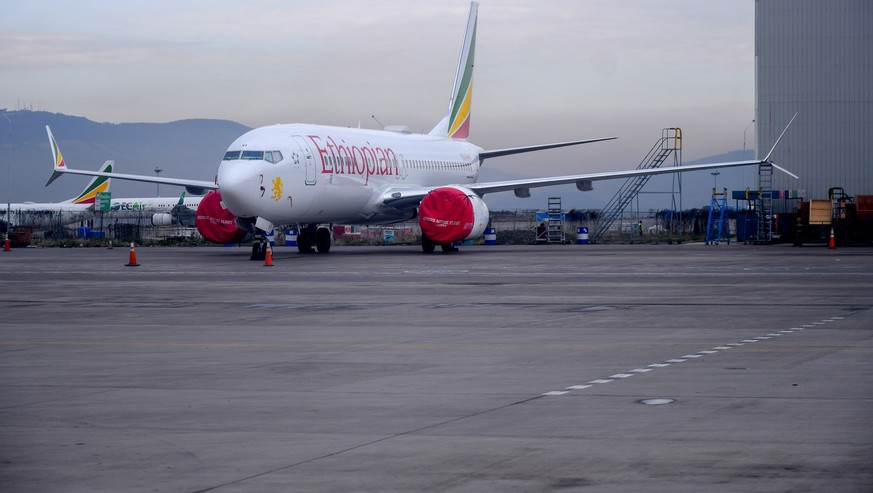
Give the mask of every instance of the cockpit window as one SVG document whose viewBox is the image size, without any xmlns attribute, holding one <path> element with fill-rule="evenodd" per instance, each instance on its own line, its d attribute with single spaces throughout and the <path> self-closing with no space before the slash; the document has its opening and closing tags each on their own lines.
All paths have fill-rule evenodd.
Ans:
<svg viewBox="0 0 873 493">
<path fill-rule="evenodd" d="M 242 151 L 236 150 L 238 151 L 227 151 L 222 160 L 264 160 L 271 163 L 278 163 L 283 160 L 283 156 L 281 152 L 277 150 L 269 151 L 260 151 L 246 150 Z"/>
<path fill-rule="evenodd" d="M 282 153 L 277 150 L 272 151 L 266 151 L 265 154 L 265 158 L 264 158 L 267 162 L 274 163 L 274 164 L 280 162 L 283 158 Z"/>
<path fill-rule="evenodd" d="M 256 151 L 247 150 L 242 151 L 241 160 L 264 160 L 264 151 Z"/>
</svg>

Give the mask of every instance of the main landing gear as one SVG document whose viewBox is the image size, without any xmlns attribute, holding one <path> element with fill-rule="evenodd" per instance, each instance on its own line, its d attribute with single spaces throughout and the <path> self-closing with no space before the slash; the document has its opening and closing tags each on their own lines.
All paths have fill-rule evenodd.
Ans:
<svg viewBox="0 0 873 493">
<path fill-rule="evenodd" d="M 320 227 L 316 224 L 308 224 L 300 229 L 297 238 L 297 245 L 299 253 L 312 253 L 315 249 L 320 253 L 328 253 L 331 247 L 331 232 L 329 227 L 325 226 Z"/>
<path fill-rule="evenodd" d="M 438 244 L 441 248 L 443 253 L 450 253 L 460 251 L 451 243 L 438 243 L 434 242 L 422 234 L 421 243 L 423 253 L 433 253 Z"/>
</svg>

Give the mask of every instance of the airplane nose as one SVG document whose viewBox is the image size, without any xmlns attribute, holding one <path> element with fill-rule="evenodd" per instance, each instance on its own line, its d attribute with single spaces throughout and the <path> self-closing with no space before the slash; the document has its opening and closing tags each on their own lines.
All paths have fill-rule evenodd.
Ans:
<svg viewBox="0 0 873 493">
<path fill-rule="evenodd" d="M 233 162 L 223 162 L 219 167 L 217 182 L 225 205 L 236 217 L 253 217 L 257 215 L 252 209 L 259 188 L 258 179 L 258 173 L 245 163 Z"/>
</svg>

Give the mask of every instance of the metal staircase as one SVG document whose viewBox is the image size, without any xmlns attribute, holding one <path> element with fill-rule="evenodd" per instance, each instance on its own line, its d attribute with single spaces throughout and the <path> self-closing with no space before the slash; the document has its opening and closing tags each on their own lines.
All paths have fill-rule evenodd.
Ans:
<svg viewBox="0 0 873 493">
<path fill-rule="evenodd" d="M 564 244 L 563 213 L 561 201 L 561 197 L 549 197 L 548 202 L 547 231 L 549 244 Z"/>
<path fill-rule="evenodd" d="M 772 186 L 773 178 L 773 167 L 770 163 L 759 164 L 758 179 L 759 183 L 758 198 L 758 203 L 756 208 L 757 224 L 755 235 L 748 243 L 757 244 L 767 244 L 772 242 L 773 224 Z"/>
<path fill-rule="evenodd" d="M 722 193 L 718 193 L 714 187 L 713 190 L 707 224 L 705 239 L 705 244 L 710 245 L 710 244 L 717 245 L 722 241 L 726 241 L 729 245 L 729 222 L 725 222 L 725 214 L 727 207 L 726 201 L 727 199 L 727 189 L 725 188 Z"/>
<path fill-rule="evenodd" d="M 622 214 L 626 208 L 650 179 L 651 175 L 628 178 L 623 185 L 602 210 L 593 237 L 595 243 L 604 236 L 613 224 Z M 681 128 L 663 128 L 661 137 L 635 169 L 650 169 L 660 167 L 671 154 L 678 153 L 681 149 Z"/>
</svg>

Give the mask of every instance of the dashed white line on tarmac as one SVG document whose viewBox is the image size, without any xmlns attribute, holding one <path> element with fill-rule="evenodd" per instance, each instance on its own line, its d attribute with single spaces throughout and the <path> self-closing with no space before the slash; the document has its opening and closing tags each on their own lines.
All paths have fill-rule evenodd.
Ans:
<svg viewBox="0 0 873 493">
<path fill-rule="evenodd" d="M 834 316 L 819 322 L 814 322 L 810 324 L 783 330 L 772 332 L 764 336 L 759 336 L 715 347 L 711 350 L 703 350 L 693 354 L 689 354 L 685 355 L 680 358 L 668 359 L 661 363 L 650 364 L 645 368 L 637 368 L 624 373 L 614 374 L 607 378 L 592 380 L 585 384 L 575 385 L 567 387 L 563 390 L 546 392 L 542 396 L 558 396 L 567 394 L 574 390 L 582 390 L 590 388 L 595 385 L 599 385 L 606 384 L 625 379 L 640 373 L 646 373 L 658 368 L 665 368 L 673 364 L 685 362 L 691 359 L 701 358 L 706 355 L 714 354 L 720 351 L 738 347 L 748 343 L 762 342 L 773 338 L 803 330 L 807 328 L 823 325 L 828 322 L 832 322 L 836 320 L 841 320 L 845 317 L 840 317 Z"/>
<path fill-rule="evenodd" d="M 592 385 L 575 385 L 573 386 L 568 387 L 564 390 L 584 390 L 584 389 L 592 387 Z"/>
</svg>

